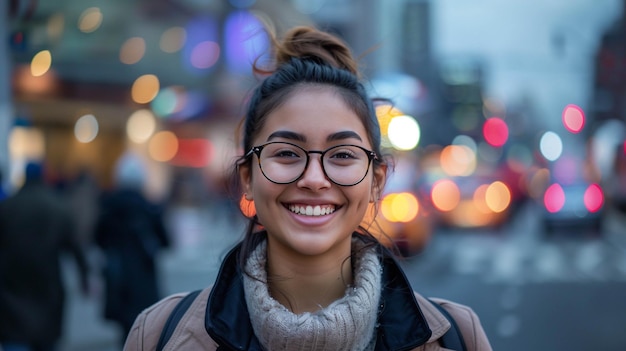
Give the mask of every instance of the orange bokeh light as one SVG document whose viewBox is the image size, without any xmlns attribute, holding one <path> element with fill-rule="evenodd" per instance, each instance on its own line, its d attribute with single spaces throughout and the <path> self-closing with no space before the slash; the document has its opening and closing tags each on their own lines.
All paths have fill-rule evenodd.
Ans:
<svg viewBox="0 0 626 351">
<path fill-rule="evenodd" d="M 447 179 L 443 179 L 436 182 L 433 186 L 431 193 L 431 198 L 433 203 L 435 207 L 441 211 L 451 211 L 459 204 L 460 200 L 460 191 L 457 185 L 451 180 Z"/>
</svg>

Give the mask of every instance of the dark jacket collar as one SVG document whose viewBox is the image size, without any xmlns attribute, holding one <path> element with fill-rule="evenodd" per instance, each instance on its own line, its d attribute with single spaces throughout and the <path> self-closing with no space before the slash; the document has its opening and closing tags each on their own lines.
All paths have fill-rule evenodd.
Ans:
<svg viewBox="0 0 626 351">
<path fill-rule="evenodd" d="M 431 331 L 417 302 L 413 291 L 404 273 L 394 258 L 381 247 L 381 253 L 383 269 L 383 288 L 381 296 L 381 309 L 379 314 L 376 351 L 391 350 L 410 350 L 424 344 L 431 337 Z M 205 327 L 210 336 L 223 348 L 235 350 L 262 350 L 252 328 L 245 299 L 242 274 L 238 262 L 238 257 L 241 243 L 231 250 L 223 261 L 207 304 Z"/>
</svg>

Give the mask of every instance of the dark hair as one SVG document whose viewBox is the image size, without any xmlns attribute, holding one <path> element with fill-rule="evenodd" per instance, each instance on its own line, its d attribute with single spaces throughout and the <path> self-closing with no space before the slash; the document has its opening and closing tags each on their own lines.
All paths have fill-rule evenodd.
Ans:
<svg viewBox="0 0 626 351">
<path fill-rule="evenodd" d="M 373 163 L 373 167 L 380 167 L 386 162 L 381 152 L 381 133 L 373 104 L 360 80 L 358 66 L 345 42 L 331 34 L 312 27 L 299 26 L 289 30 L 281 41 L 273 33 L 269 33 L 275 59 L 275 67 L 271 69 L 262 69 L 255 64 L 254 72 L 268 75 L 253 92 L 249 100 L 242 130 L 242 145 L 244 154 L 253 147 L 252 140 L 262 128 L 268 115 L 283 104 L 289 97 L 305 88 L 316 85 L 335 89 L 340 97 L 353 112 L 359 117 L 365 128 L 373 150 L 379 157 Z M 265 237 L 261 235 L 253 235 L 258 229 L 259 223 L 256 214 L 249 222 L 241 251 L 240 264 L 242 264 L 257 244 Z M 251 159 L 242 155 L 236 163 L 238 167 L 244 164 L 251 166 Z M 233 169 L 233 179 L 238 185 L 239 179 L 237 169 Z M 361 228 L 362 232 L 367 233 L 366 228 Z"/>
</svg>

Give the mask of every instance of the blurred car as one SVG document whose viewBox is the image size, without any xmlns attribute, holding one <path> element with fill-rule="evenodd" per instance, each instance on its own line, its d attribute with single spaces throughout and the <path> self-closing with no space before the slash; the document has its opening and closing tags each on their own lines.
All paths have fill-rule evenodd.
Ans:
<svg viewBox="0 0 626 351">
<path fill-rule="evenodd" d="M 421 158 L 423 173 L 420 179 L 418 187 L 420 196 L 424 201 L 426 206 L 432 208 L 432 219 L 435 225 L 442 227 L 449 227 L 467 229 L 479 228 L 498 227 L 504 224 L 510 215 L 513 201 L 522 197 L 516 195 L 508 183 L 512 180 L 519 181 L 519 177 L 512 174 L 506 174 L 500 164 L 496 162 L 480 162 L 476 156 L 476 152 L 470 148 L 462 145 L 449 145 L 439 149 L 435 148 Z"/>
<path fill-rule="evenodd" d="M 372 232 L 376 235 L 381 242 L 392 250 L 396 250 L 401 255 L 407 257 L 419 254 L 427 245 L 431 238 L 432 232 L 432 228 L 429 214 L 420 202 L 415 193 L 410 192 L 386 193 L 380 203 L 380 206 Z"/>
<path fill-rule="evenodd" d="M 508 186 L 502 181 L 490 176 L 471 175 L 473 176 L 455 177 L 446 178 L 436 182 L 431 189 L 431 198 L 435 207 L 440 211 L 439 217 L 442 225 L 453 227 L 462 228 L 499 227 L 507 220 L 511 202 L 511 193 Z"/>
<path fill-rule="evenodd" d="M 387 180 L 384 193 L 376 209 L 372 203 L 364 222 L 367 229 L 373 234 L 386 246 L 403 256 L 408 257 L 420 253 L 428 244 L 432 235 L 432 228 L 431 211 L 426 202 L 421 199 L 417 191 L 417 182 L 420 178 L 418 165 L 410 154 L 402 154 L 397 157 L 394 171 Z"/>
<path fill-rule="evenodd" d="M 589 230 L 597 234 L 601 234 L 604 202 L 604 192 L 599 184 L 581 181 L 577 181 L 573 183 L 562 183 L 554 182 L 548 186 L 544 193 L 543 200 L 543 218 L 542 222 L 546 234 L 551 234 L 557 232 L 577 232 Z"/>
</svg>

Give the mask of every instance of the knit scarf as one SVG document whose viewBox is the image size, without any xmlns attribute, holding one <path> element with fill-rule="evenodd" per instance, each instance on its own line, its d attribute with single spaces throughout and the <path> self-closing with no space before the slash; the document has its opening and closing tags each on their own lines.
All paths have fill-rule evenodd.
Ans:
<svg viewBox="0 0 626 351">
<path fill-rule="evenodd" d="M 325 308 L 311 313 L 294 314 L 276 300 L 270 296 L 267 283 L 266 261 L 266 242 L 261 243 L 253 252 L 246 263 L 246 270 L 252 277 L 244 274 L 244 284 L 245 296 L 250 318 L 255 334 L 264 348 L 270 351 L 318 351 L 323 350 L 344 351 L 369 351 L 375 348 L 375 334 L 381 289 L 382 267 L 374 248 L 362 249 L 364 242 L 353 238 L 354 259 L 354 284 L 346 289 L 345 295 Z"/>
</svg>

